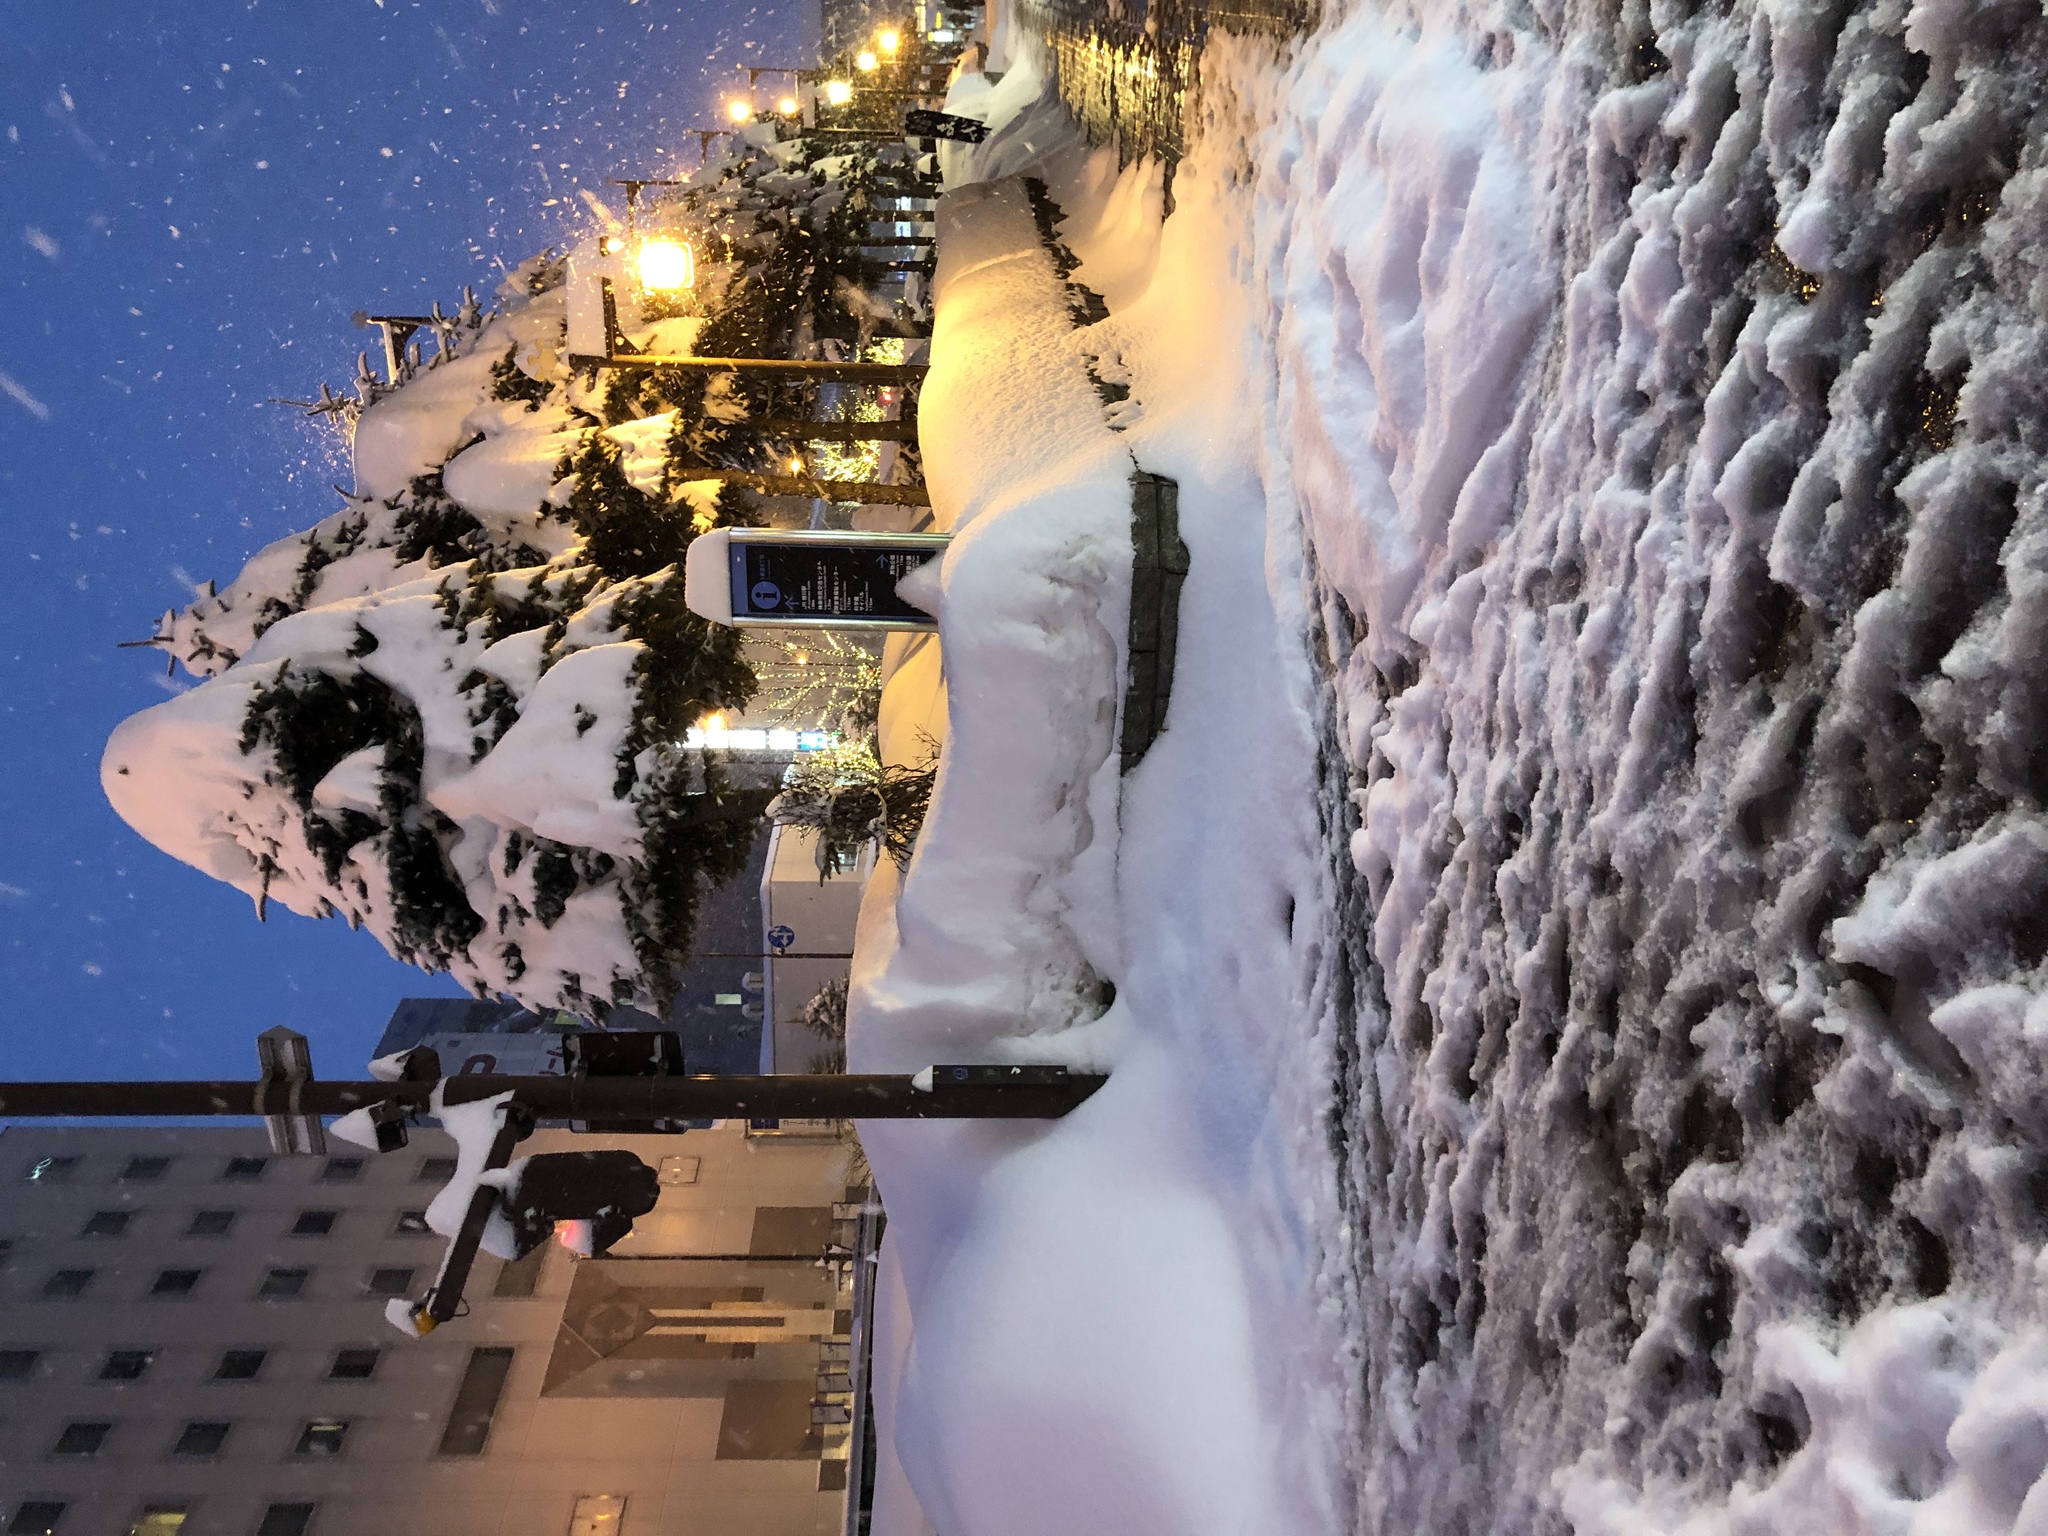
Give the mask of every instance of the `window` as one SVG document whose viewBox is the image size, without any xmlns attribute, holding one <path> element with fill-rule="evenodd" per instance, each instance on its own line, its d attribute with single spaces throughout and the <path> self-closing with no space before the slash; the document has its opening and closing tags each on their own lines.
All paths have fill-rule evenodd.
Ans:
<svg viewBox="0 0 2048 1536">
<path fill-rule="evenodd" d="M 225 1236 L 230 1233 L 234 1225 L 237 1213 L 231 1210 L 203 1210 L 194 1213 L 185 1235 L 193 1237 Z"/>
<path fill-rule="evenodd" d="M 414 1270 L 408 1267 L 387 1267 L 373 1270 L 366 1287 L 369 1295 L 383 1297 L 401 1297 L 407 1294 L 411 1286 Z"/>
<path fill-rule="evenodd" d="M 494 1287 L 494 1295 L 500 1297 L 531 1297 L 536 1293 L 537 1284 L 550 1244 L 543 1243 L 519 1259 L 506 1263 L 499 1270 Z"/>
<path fill-rule="evenodd" d="M 68 1156 L 49 1156 L 38 1159 L 30 1164 L 24 1174 L 24 1181 L 47 1184 L 69 1183 L 81 1160 L 79 1156 Z"/>
<path fill-rule="evenodd" d="M 310 1273 L 307 1268 L 271 1268 L 257 1291 L 260 1298 L 285 1299 L 297 1297 L 301 1292 Z"/>
<path fill-rule="evenodd" d="M 62 1456 L 88 1457 L 98 1454 L 111 1431 L 112 1425 L 106 1422 L 71 1422 L 66 1425 L 52 1449 L 51 1455 Z"/>
<path fill-rule="evenodd" d="M 233 1349 L 225 1351 L 214 1374 L 214 1379 L 224 1381 L 251 1381 L 257 1378 L 268 1353 L 261 1349 Z"/>
<path fill-rule="evenodd" d="M 360 1157 L 340 1156 L 327 1159 L 319 1178 L 319 1182 L 333 1184 L 356 1182 L 365 1167 L 365 1159 Z M 301 1506 L 276 1506 L 294 1508 Z"/>
<path fill-rule="evenodd" d="M 132 1156 L 120 1175 L 121 1182 L 152 1182 L 161 1178 L 168 1169 L 171 1159 L 167 1156 Z"/>
<path fill-rule="evenodd" d="M 98 1236 L 117 1237 L 123 1235 L 131 1217 L 131 1212 L 120 1210 L 96 1211 L 87 1221 L 81 1230 L 81 1236 Z"/>
<path fill-rule="evenodd" d="M 25 1380 L 30 1379 L 40 1351 L 29 1349 L 0 1349 L 0 1382 Z"/>
<path fill-rule="evenodd" d="M 323 1237 L 331 1234 L 338 1219 L 339 1212 L 331 1210 L 306 1210 L 300 1212 L 291 1230 L 291 1235 L 306 1237 Z"/>
<path fill-rule="evenodd" d="M 470 1361 L 456 1395 L 438 1450 L 442 1455 L 463 1456 L 481 1455 L 485 1447 L 494 1415 L 508 1375 L 514 1352 L 509 1348 L 473 1348 Z"/>
<path fill-rule="evenodd" d="M 407 1210 L 400 1212 L 394 1225 L 392 1236 L 418 1236 L 430 1234 L 424 1210 Z"/>
<path fill-rule="evenodd" d="M 348 1421 L 323 1419 L 306 1422 L 296 1445 L 294 1453 L 302 1456 L 333 1457 L 341 1453 L 349 1425 Z"/>
<path fill-rule="evenodd" d="M 268 1158 L 260 1156 L 237 1156 L 229 1159 L 221 1175 L 222 1181 L 253 1183 L 261 1179 L 267 1167 Z"/>
<path fill-rule="evenodd" d="M 11 1255 L 14 1244 L 14 1239 L 0 1239 L 0 1268 L 4 1268 Z"/>
<path fill-rule="evenodd" d="M 141 1516 L 130 1529 L 129 1536 L 175 1536 L 184 1530 L 189 1509 L 183 1505 L 152 1505 L 146 1505 Z"/>
<path fill-rule="evenodd" d="M 43 1286 L 43 1296 L 60 1299 L 74 1299 L 83 1295 L 91 1284 L 95 1271 L 89 1268 L 60 1270 L 52 1274 Z"/>
<path fill-rule="evenodd" d="M 66 1507 L 64 1503 L 52 1501 L 27 1501 L 18 1506 L 13 1519 L 7 1528 L 8 1536 L 56 1536 L 59 1521 Z"/>
<path fill-rule="evenodd" d="M 231 1428 L 230 1422 L 214 1421 L 194 1421 L 186 1424 L 170 1454 L 183 1457 L 208 1457 L 218 1455 L 224 1446 Z"/>
<path fill-rule="evenodd" d="M 660 1161 L 658 1169 L 659 1184 L 666 1186 L 692 1186 L 698 1184 L 701 1171 L 701 1157 L 675 1155 L 663 1157 Z"/>
<path fill-rule="evenodd" d="M 336 1353 L 328 1375 L 330 1380 L 367 1380 L 373 1377 L 381 1352 L 376 1348 L 343 1348 Z"/>
<path fill-rule="evenodd" d="M 257 1531 L 257 1536 L 307 1536 L 315 1508 L 312 1503 L 276 1503 L 269 1506 Z"/>
<path fill-rule="evenodd" d="M 569 1536 L 619 1536 L 626 1499 L 623 1495 L 609 1494 L 578 1495 L 573 1508 Z"/>
<path fill-rule="evenodd" d="M 153 1350 L 118 1350 L 108 1353 L 98 1379 L 105 1381 L 132 1381 L 141 1379 L 153 1361 Z"/>
<path fill-rule="evenodd" d="M 150 1291 L 152 1297 L 162 1299 L 176 1299 L 188 1297 L 194 1292 L 203 1271 L 196 1269 L 166 1269 L 159 1274 Z"/>
<path fill-rule="evenodd" d="M 445 1183 L 454 1176 L 457 1166 L 457 1159 L 448 1157 L 428 1157 L 423 1160 L 416 1176 L 416 1182 Z"/>
</svg>

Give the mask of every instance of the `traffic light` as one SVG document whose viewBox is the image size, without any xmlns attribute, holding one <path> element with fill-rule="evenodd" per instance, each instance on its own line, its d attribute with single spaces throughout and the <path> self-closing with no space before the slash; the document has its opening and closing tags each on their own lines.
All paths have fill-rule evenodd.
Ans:
<svg viewBox="0 0 2048 1536">
<path fill-rule="evenodd" d="M 634 1219 L 654 1209 L 660 1192 L 656 1172 L 628 1150 L 601 1150 L 535 1154 L 524 1160 L 518 1182 L 502 1196 L 503 1209 L 513 1228 L 519 1257 L 546 1243 L 560 1220 L 588 1222 L 588 1252 L 599 1256 L 630 1232 Z"/>
</svg>

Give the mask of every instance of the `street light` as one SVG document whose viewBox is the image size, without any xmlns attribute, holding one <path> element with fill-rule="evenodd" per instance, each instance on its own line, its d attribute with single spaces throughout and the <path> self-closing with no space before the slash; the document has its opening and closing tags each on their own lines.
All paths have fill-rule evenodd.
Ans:
<svg viewBox="0 0 2048 1536">
<path fill-rule="evenodd" d="M 856 65 L 859 70 L 865 73 L 871 73 L 877 70 L 879 66 L 877 55 L 871 51 L 863 51 L 856 56 Z"/>
<path fill-rule="evenodd" d="M 645 289 L 664 292 L 688 289 L 694 286 L 694 256 L 692 248 L 686 243 L 666 238 L 655 238 L 644 241 L 639 248 L 637 262 L 639 279 Z"/>
<path fill-rule="evenodd" d="M 851 84 L 843 80 L 831 80 L 826 83 L 825 88 L 826 99 L 829 105 L 836 107 L 844 106 L 852 99 L 853 91 Z"/>
<path fill-rule="evenodd" d="M 787 117 L 794 117 L 799 112 L 799 102 L 792 96 L 784 96 L 777 102 L 777 110 L 780 115 Z"/>
<path fill-rule="evenodd" d="M 750 121 L 754 115 L 751 103 L 735 98 L 728 102 L 727 113 L 729 120 L 735 124 L 744 124 Z"/>
<path fill-rule="evenodd" d="M 877 43 L 883 53 L 893 55 L 899 50 L 901 40 L 900 33 L 894 29 L 885 29 L 878 34 Z"/>
</svg>

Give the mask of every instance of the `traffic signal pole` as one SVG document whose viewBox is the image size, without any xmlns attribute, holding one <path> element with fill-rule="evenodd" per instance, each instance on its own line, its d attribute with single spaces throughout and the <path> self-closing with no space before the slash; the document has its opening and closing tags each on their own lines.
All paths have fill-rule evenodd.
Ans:
<svg viewBox="0 0 2048 1536">
<path fill-rule="evenodd" d="M 508 1094 L 537 1119 L 573 1119 L 603 1130 L 609 1122 L 727 1118 L 898 1119 L 1042 1119 L 1062 1117 L 1100 1088 L 1107 1077 L 1052 1067 L 937 1066 L 917 1075 L 832 1074 L 828 1075 L 601 1077 L 466 1075 L 444 1078 L 446 1104 L 454 1105 Z M 339 1115 L 371 1105 L 388 1104 L 415 1114 L 429 1113 L 433 1082 L 282 1080 L 252 1081 L 140 1081 L 0 1083 L 0 1118 Z"/>
</svg>

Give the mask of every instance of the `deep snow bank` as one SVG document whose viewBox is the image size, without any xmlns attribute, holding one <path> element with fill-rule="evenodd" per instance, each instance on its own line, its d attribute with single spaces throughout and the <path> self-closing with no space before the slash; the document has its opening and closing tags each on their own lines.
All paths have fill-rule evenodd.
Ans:
<svg viewBox="0 0 2048 1536">
<path fill-rule="evenodd" d="M 900 885 L 885 865 L 864 903 L 849 1013 L 853 1070 L 907 1070 L 936 1061 L 1039 1060 L 1110 1067 L 1110 1085 L 1069 1118 L 1050 1125 L 864 1124 L 862 1131 L 890 1212 L 875 1386 L 882 1449 L 875 1530 L 889 1535 L 1303 1533 L 1331 1528 L 1342 1450 L 1328 1314 L 1318 1311 L 1317 1202 L 1334 1224 L 1331 1168 L 1319 1126 L 1290 1081 L 1318 1052 L 1291 1031 L 1303 1016 L 1287 914 L 1316 889 L 1310 687 L 1297 614 L 1282 624 L 1267 600 L 1250 444 L 1235 413 L 1243 311 L 1213 219 L 1158 228 L 1159 172 L 1085 152 L 1055 110 L 1027 100 L 974 159 L 987 181 L 949 193 L 941 206 L 933 366 L 920 407 L 921 437 L 938 520 L 957 534 L 941 569 L 946 755 L 916 855 Z M 1170 727 L 1130 777 L 1117 776 L 1133 468 L 1178 477 L 1182 532 L 1193 551 Z M 1042 178 L 1089 281 L 1115 294 L 1116 316 L 1076 330 L 1078 304 L 1042 240 L 1021 170 Z M 925 645 L 884 689 L 885 753 L 909 757 L 936 678 Z M 1131 383 L 1131 398 L 1109 411 L 1090 374 Z M 1193 170 L 1182 176 L 1182 209 L 1207 205 Z M 1197 340 L 1180 323 L 1192 305 L 1216 326 Z"/>
<path fill-rule="evenodd" d="M 1326 805 L 1349 799 L 1351 874 L 1331 915 L 1323 994 L 1356 1051 L 1350 1090 L 1361 1527 L 1375 1531 L 1981 1532 L 2048 1529 L 2048 1421 L 2041 1286 L 2048 1124 L 2041 1115 L 2044 599 L 2042 128 L 2048 28 L 2036 6 L 1916 5 L 1362 6 L 1307 45 L 1286 75 L 1215 51 L 1208 68 L 1271 127 L 1255 139 L 1258 313 L 1272 373 L 1262 465 L 1277 541 L 1302 528 L 1332 677 Z"/>
</svg>

